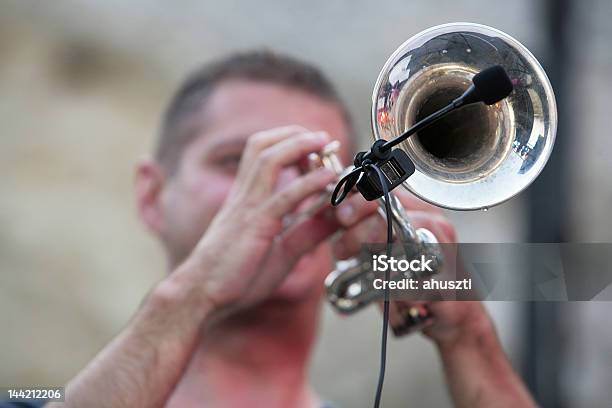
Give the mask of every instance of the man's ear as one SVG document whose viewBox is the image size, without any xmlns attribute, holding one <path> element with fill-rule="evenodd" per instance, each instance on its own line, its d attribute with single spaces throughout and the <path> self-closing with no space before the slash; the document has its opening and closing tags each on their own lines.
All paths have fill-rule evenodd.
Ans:
<svg viewBox="0 0 612 408">
<path fill-rule="evenodd" d="M 144 158 L 139 161 L 136 168 L 135 181 L 135 195 L 138 212 L 140 218 L 150 231 L 157 235 L 161 235 L 163 229 L 164 219 L 161 196 L 166 181 L 164 171 L 158 163 L 150 158 Z"/>
</svg>

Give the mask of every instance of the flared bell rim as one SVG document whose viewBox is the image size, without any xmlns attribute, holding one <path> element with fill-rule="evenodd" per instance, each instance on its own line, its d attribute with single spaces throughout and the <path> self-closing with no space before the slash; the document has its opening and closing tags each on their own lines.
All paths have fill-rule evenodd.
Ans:
<svg viewBox="0 0 612 408">
<path fill-rule="evenodd" d="M 377 79 L 372 96 L 372 109 L 371 114 L 372 132 L 375 139 L 382 138 L 378 128 L 377 115 L 377 102 L 382 87 L 389 77 L 390 69 L 409 49 L 414 49 L 439 34 L 461 31 L 490 34 L 499 37 L 523 56 L 530 64 L 533 72 L 537 74 L 537 81 L 541 84 L 546 101 L 547 127 L 543 149 L 538 153 L 536 161 L 530 170 L 521 175 L 503 174 L 494 175 L 493 180 L 480 180 L 460 185 L 438 182 L 440 192 L 430 186 L 423 188 L 426 176 L 418 171 L 402 184 L 405 188 L 423 200 L 440 207 L 453 210 L 474 210 L 485 209 L 503 203 L 526 189 L 538 176 L 543 170 L 552 152 L 556 135 L 557 115 L 555 96 L 549 80 L 541 65 L 532 53 L 516 39 L 500 30 L 482 24 L 466 22 L 456 22 L 443 24 L 429 28 L 416 34 L 401 44 L 385 63 Z M 496 184 L 505 184 L 503 190 L 499 188 L 490 188 Z"/>
</svg>

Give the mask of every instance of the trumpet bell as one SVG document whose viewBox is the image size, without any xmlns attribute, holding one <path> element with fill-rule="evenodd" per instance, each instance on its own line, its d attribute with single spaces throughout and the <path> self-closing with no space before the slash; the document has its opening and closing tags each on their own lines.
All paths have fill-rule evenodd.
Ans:
<svg viewBox="0 0 612 408">
<path fill-rule="evenodd" d="M 509 199 L 526 188 L 542 171 L 552 151 L 556 132 L 557 118 L 555 97 L 547 76 L 535 57 L 515 39 L 500 31 L 483 25 L 468 23 L 452 23 L 431 28 L 412 37 L 399 47 L 385 64 L 374 87 L 372 109 L 373 138 L 390 140 L 402 133 L 418 121 L 446 105 L 465 91 L 471 84 L 472 77 L 480 71 L 494 65 L 502 65 L 514 84 L 514 90 L 507 98 L 493 105 L 475 104 L 463 107 L 409 138 L 398 146 L 406 152 L 415 164 L 416 172 L 403 183 L 404 187 L 424 200 L 445 208 L 457 210 L 486 209 Z"/>
</svg>

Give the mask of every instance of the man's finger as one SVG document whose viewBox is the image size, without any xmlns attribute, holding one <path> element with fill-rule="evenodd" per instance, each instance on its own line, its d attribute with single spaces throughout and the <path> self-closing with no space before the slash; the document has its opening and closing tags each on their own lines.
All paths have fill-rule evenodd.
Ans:
<svg viewBox="0 0 612 408">
<path fill-rule="evenodd" d="M 291 125 L 270 129 L 258 132 L 250 136 L 247 141 L 240 164 L 238 174 L 239 176 L 250 168 L 253 164 L 257 156 L 265 149 L 283 140 L 301 133 L 306 133 L 310 130 L 298 125 Z"/>
<path fill-rule="evenodd" d="M 277 182 L 278 175 L 282 169 L 298 162 L 309 154 L 320 151 L 330 140 L 328 135 L 324 132 L 317 132 L 315 133 L 303 133 L 284 140 L 264 150 L 255 158 L 255 162 L 248 175 L 246 175 L 245 185 L 248 186 L 250 193 L 257 196 L 268 194 L 273 190 Z"/>
<path fill-rule="evenodd" d="M 257 162 L 262 172 L 269 172 L 273 173 L 289 165 L 295 164 L 301 159 L 311 153 L 320 151 L 325 145 L 331 141 L 329 135 L 325 132 L 303 132 L 292 136 L 266 148 L 257 158 Z"/>
<path fill-rule="evenodd" d="M 291 263 L 297 262 L 300 257 L 313 250 L 337 231 L 340 226 L 330 209 L 328 208 L 309 218 L 300 223 L 290 227 L 283 235 L 277 247 L 278 254 L 284 259 Z"/>
<path fill-rule="evenodd" d="M 353 225 L 358 221 L 374 213 L 378 210 L 379 205 L 377 201 L 367 201 L 359 194 L 352 194 L 336 207 L 336 214 L 340 223 L 345 227 L 349 227 Z"/>
<path fill-rule="evenodd" d="M 380 243 L 385 241 L 386 237 L 386 225 L 384 220 L 377 213 L 357 223 L 352 227 L 343 232 L 333 243 L 333 254 L 338 259 L 347 259 L 357 255 L 364 244 L 371 243 Z"/>
<path fill-rule="evenodd" d="M 283 189 L 273 194 L 265 203 L 263 209 L 265 213 L 275 218 L 282 217 L 293 211 L 307 198 L 317 192 L 323 192 L 328 184 L 334 181 L 337 177 L 335 173 L 328 169 L 323 168 L 299 177 L 293 181 Z"/>
</svg>

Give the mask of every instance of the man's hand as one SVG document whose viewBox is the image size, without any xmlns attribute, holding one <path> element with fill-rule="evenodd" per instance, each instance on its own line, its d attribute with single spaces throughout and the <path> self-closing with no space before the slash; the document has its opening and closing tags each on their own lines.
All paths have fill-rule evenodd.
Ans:
<svg viewBox="0 0 612 408">
<path fill-rule="evenodd" d="M 440 353 L 453 402 L 458 407 L 535 407 L 534 402 L 520 379 L 514 372 L 505 355 L 497 338 L 494 327 L 481 302 L 451 301 L 439 301 L 437 302 L 413 302 L 427 308 L 433 317 L 425 326 L 423 333 L 435 343 Z M 363 242 L 384 242 L 386 238 L 385 221 L 376 213 L 378 204 L 374 202 L 366 202 L 358 194 L 346 199 L 347 205 L 343 202 L 338 210 L 338 219 L 348 227 L 335 245 L 335 254 L 340 260 L 357 255 Z M 442 215 L 441 210 L 423 202 L 398 189 L 394 191 L 405 207 L 413 225 L 417 228 L 425 228 L 431 231 L 441 243 L 455 243 L 456 239 L 454 228 Z M 355 217 L 366 217 L 365 221 L 351 227 L 347 224 Z"/>
<path fill-rule="evenodd" d="M 331 170 L 322 169 L 299 176 L 283 186 L 278 186 L 278 174 L 285 168 L 298 165 L 310 153 L 320 151 L 331 139 L 323 132 L 312 133 L 300 127 L 292 126 L 258 133 L 249 137 L 233 187 L 223 206 L 199 243 L 187 260 L 175 273 L 175 279 L 188 281 L 187 286 L 201 292 L 202 300 L 210 303 L 212 314 L 218 317 L 262 301 L 276 289 L 302 256 L 315 248 L 339 227 L 335 222 L 324 222 L 319 216 L 283 231 L 283 219 L 294 211 L 308 197 L 322 192 L 337 177 Z"/>
<path fill-rule="evenodd" d="M 536 407 L 535 403 L 519 376 L 515 373 L 502 348 L 491 320 L 481 302 L 455 301 L 429 302 L 428 307 L 433 317 L 431 324 L 423 330 L 424 334 L 435 342 L 442 360 L 445 374 L 455 406 L 460 407 L 491 407 L 495 408 Z"/>
<path fill-rule="evenodd" d="M 181 265 L 153 289 L 127 327 L 82 371 L 66 387 L 66 406 L 131 407 L 164 406 L 185 368 L 207 323 L 216 322 L 239 310 L 264 300 L 276 290 L 302 256 L 315 249 L 342 226 L 334 218 L 318 212 L 311 218 L 285 229 L 282 221 L 310 196 L 320 193 L 337 176 L 327 169 L 297 176 L 281 186 L 278 175 L 285 169 L 298 166 L 309 153 L 317 152 L 330 141 L 326 133 L 314 133 L 300 127 L 292 126 L 258 133 L 249 138 L 231 193 L 192 253 Z M 362 218 L 356 217 L 346 227 L 357 223 Z"/>
</svg>

